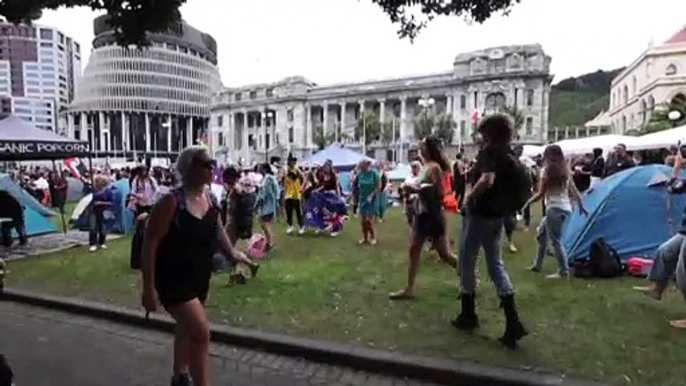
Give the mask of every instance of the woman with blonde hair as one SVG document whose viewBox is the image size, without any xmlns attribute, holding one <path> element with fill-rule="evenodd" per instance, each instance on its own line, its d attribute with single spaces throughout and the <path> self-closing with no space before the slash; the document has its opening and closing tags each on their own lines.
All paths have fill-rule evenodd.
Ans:
<svg viewBox="0 0 686 386">
<path fill-rule="evenodd" d="M 143 280 L 142 303 L 148 312 L 155 312 L 161 306 L 171 314 L 175 321 L 174 357 L 172 386 L 190 386 L 192 381 L 193 386 L 207 386 L 211 384 L 209 377 L 209 348 L 210 338 L 209 325 L 204 305 L 208 295 L 210 278 L 213 266 L 212 257 L 217 247 L 225 254 L 239 260 L 248 260 L 246 256 L 232 245 L 223 227 L 219 205 L 207 189 L 214 177 L 215 161 L 211 159 L 206 148 L 201 146 L 192 146 L 183 150 L 176 165 L 182 180 L 181 187 L 166 195 L 156 204 L 149 219 L 144 240 L 142 267 Z"/>
</svg>

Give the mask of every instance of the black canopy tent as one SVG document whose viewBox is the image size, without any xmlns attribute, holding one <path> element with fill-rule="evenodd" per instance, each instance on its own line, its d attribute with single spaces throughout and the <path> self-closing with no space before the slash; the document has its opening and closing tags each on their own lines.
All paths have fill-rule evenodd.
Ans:
<svg viewBox="0 0 686 386">
<path fill-rule="evenodd" d="M 52 160 L 55 170 L 55 160 L 73 157 L 88 157 L 90 162 L 91 153 L 87 142 L 71 139 L 52 132 L 40 129 L 28 122 L 16 116 L 10 116 L 0 121 L 0 161 L 21 161 Z M 63 225 L 63 229 L 66 233 L 66 227 L 63 211 L 60 207 L 60 213 Z"/>
<path fill-rule="evenodd" d="M 55 133 L 37 128 L 31 124 L 18 117 L 11 116 L 0 121 L 0 161 L 48 160 L 62 159 L 72 157 L 90 157 L 89 144 L 86 142 L 80 141 L 61 136 Z"/>
</svg>

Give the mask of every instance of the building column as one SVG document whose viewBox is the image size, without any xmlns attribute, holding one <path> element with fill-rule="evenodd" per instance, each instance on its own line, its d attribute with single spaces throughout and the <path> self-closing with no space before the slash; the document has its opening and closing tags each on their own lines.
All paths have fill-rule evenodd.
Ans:
<svg viewBox="0 0 686 386">
<path fill-rule="evenodd" d="M 322 108 L 323 108 L 323 119 L 322 128 L 324 135 L 328 134 L 328 125 L 329 121 L 328 112 L 328 102 L 325 101 Z"/>
<path fill-rule="evenodd" d="M 92 146 L 92 143 L 88 141 L 88 134 L 87 119 L 86 114 L 82 112 L 81 114 L 80 112 L 80 128 L 79 126 L 80 134 L 80 139 L 83 141 L 89 142 L 89 149 L 92 153 L 93 149 Z"/>
<path fill-rule="evenodd" d="M 126 117 L 125 112 L 122 111 L 120 114 L 121 118 L 121 124 L 122 146 L 122 150 L 125 152 L 130 150 L 130 145 L 129 130 Z"/>
<path fill-rule="evenodd" d="M 246 163 L 248 163 L 250 154 L 248 139 L 249 138 L 248 133 L 248 112 L 245 110 L 243 110 L 243 120 L 242 139 L 242 143 L 243 157 Z"/>
<path fill-rule="evenodd" d="M 67 115 L 67 136 L 70 138 L 74 138 L 74 129 L 75 131 L 74 124 L 74 118 L 73 114 L 69 113 Z"/>
<path fill-rule="evenodd" d="M 360 113 L 360 115 L 361 117 L 363 113 L 364 115 L 365 109 L 365 101 L 363 100 L 359 100 L 361 101 L 358 101 Z"/>
<path fill-rule="evenodd" d="M 193 133 L 194 119 L 192 116 L 188 118 L 188 122 L 186 130 L 186 137 L 187 146 L 191 146 L 194 144 L 193 141 Z"/>
<path fill-rule="evenodd" d="M 100 137 L 99 139 L 100 145 L 99 151 L 107 150 L 106 147 L 106 139 L 104 125 L 104 114 L 101 110 L 101 112 L 98 112 L 99 133 Z"/>
<path fill-rule="evenodd" d="M 306 132 L 305 147 L 309 150 L 311 149 L 312 145 L 312 136 L 313 132 L 312 117 L 312 106 L 308 105 L 307 107 L 306 105 Z"/>
<path fill-rule="evenodd" d="M 452 115 L 453 109 L 453 96 L 449 93 L 448 93 L 445 95 L 446 99 L 446 115 Z"/>
<path fill-rule="evenodd" d="M 145 113 L 145 148 L 148 153 L 151 151 L 152 143 L 150 124 L 150 118 L 148 113 Z"/>
<path fill-rule="evenodd" d="M 346 103 L 345 101 L 340 103 L 341 114 L 340 123 L 340 131 L 341 135 L 345 132 L 346 128 Z M 341 139 L 338 134 L 337 132 L 335 140 L 338 141 L 336 142 L 341 141 Z"/>
<path fill-rule="evenodd" d="M 407 134 L 407 122 L 406 124 L 407 116 L 406 112 L 407 104 L 407 97 L 405 96 L 401 96 L 403 97 L 400 97 L 401 106 L 400 115 L 400 140 L 401 146 L 404 141 L 405 141 Z"/>
<path fill-rule="evenodd" d="M 234 120 L 233 122 L 234 117 L 232 113 L 228 114 L 228 121 L 229 119 L 227 126 L 228 126 L 226 134 L 227 139 L 226 140 L 228 149 L 231 151 L 235 150 L 234 149 L 234 144 L 235 140 L 234 135 Z"/>
<path fill-rule="evenodd" d="M 171 114 L 167 116 L 168 121 L 166 122 L 167 126 L 167 152 L 170 153 L 172 152 L 172 118 Z"/>
<path fill-rule="evenodd" d="M 378 101 L 380 105 L 379 107 L 380 117 L 380 123 L 384 124 L 385 120 L 386 111 L 385 106 L 386 100 L 387 99 L 383 98 Z"/>
<path fill-rule="evenodd" d="M 579 138 L 579 133 L 580 131 L 578 126 L 576 126 L 575 129 L 575 138 Z"/>
</svg>

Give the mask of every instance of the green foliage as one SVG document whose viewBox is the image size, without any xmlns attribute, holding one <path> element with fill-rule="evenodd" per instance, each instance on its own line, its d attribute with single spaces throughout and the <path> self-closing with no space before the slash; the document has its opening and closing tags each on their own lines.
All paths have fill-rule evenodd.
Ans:
<svg viewBox="0 0 686 386">
<path fill-rule="evenodd" d="M 395 128 L 396 131 L 394 136 L 393 129 L 394 131 L 393 122 L 384 122 L 382 125 L 382 131 L 381 135 L 380 140 L 382 144 L 391 144 L 395 140 L 397 140 L 399 136 L 398 127 Z"/>
<path fill-rule="evenodd" d="M 610 71 L 598 71 L 577 77 L 572 77 L 561 81 L 552 87 L 550 98 L 550 127 L 556 127 L 577 126 L 582 125 L 596 116 L 603 110 L 607 109 L 609 105 L 611 82 L 624 68 Z"/>
<path fill-rule="evenodd" d="M 444 1 L 428 0 L 371 0 L 376 4 L 388 15 L 392 23 L 400 24 L 398 35 L 402 38 L 414 39 L 422 29 L 437 16 L 463 16 L 467 19 L 482 23 L 498 11 L 507 14 L 513 5 L 520 2 L 520 0 L 448 0 Z M 413 7 L 424 16 L 425 20 L 418 20 L 412 11 Z"/>
<path fill-rule="evenodd" d="M 432 134 L 435 124 L 435 120 L 433 114 L 427 113 L 422 113 L 415 118 L 413 123 L 414 129 L 414 135 L 416 139 L 420 140 Z"/>
<path fill-rule="evenodd" d="M 667 130 L 674 127 L 686 125 L 686 101 L 672 101 L 671 103 L 660 105 L 655 108 L 648 123 L 640 130 L 640 134 L 647 134 Z M 669 118 L 668 115 L 672 111 L 677 111 L 681 113 L 681 118 L 673 123 Z"/>
<path fill-rule="evenodd" d="M 55 10 L 62 7 L 88 7 L 95 11 L 105 11 L 109 17 L 108 23 L 115 31 L 117 42 L 123 46 L 133 45 L 144 46 L 148 44 L 146 36 L 146 32 L 159 33 L 167 31 L 182 19 L 178 8 L 187 0 L 0 0 L 0 15 L 4 16 L 11 23 L 28 23 L 41 17 L 43 9 Z"/>
<path fill-rule="evenodd" d="M 325 133 L 323 125 L 317 125 L 313 130 L 313 142 L 319 150 L 323 150 L 327 146 L 335 141 L 335 133 L 333 132 Z"/>
<path fill-rule="evenodd" d="M 365 111 L 357 120 L 354 135 L 354 140 L 362 142 L 364 139 L 364 144 L 368 145 L 373 142 L 381 139 L 382 131 L 382 125 L 379 117 L 376 113 L 369 111 Z"/>
<path fill-rule="evenodd" d="M 455 129 L 457 128 L 457 124 L 451 115 L 445 114 L 441 114 L 434 118 L 435 124 L 435 136 L 442 140 L 444 144 L 451 144 L 455 133 Z"/>
</svg>

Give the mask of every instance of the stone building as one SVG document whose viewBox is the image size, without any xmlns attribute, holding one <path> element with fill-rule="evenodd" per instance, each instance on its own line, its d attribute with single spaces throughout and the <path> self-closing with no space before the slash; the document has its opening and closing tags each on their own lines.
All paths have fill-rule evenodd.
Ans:
<svg viewBox="0 0 686 386">
<path fill-rule="evenodd" d="M 185 147 L 202 139 L 207 129 L 209 118 L 209 107 L 212 96 L 222 88 L 221 81 L 217 67 L 217 52 L 215 39 L 182 21 L 167 33 L 149 34 L 150 47 L 139 49 L 135 47 L 122 48 L 116 43 L 114 33 L 106 22 L 106 16 L 95 18 L 93 48 L 90 59 L 76 90 L 76 96 L 67 113 L 69 135 L 77 139 L 87 140 L 98 157 L 134 158 L 142 154 L 157 158 L 173 158 Z"/>
<path fill-rule="evenodd" d="M 650 119 L 651 114 L 657 106 L 669 103 L 674 100 L 681 100 L 686 102 L 686 27 L 661 45 L 650 47 L 614 79 L 611 86 L 611 98 L 609 112 L 614 134 L 624 134 L 630 131 L 640 130 Z"/>
<path fill-rule="evenodd" d="M 284 156 L 290 152 L 302 158 L 315 150 L 314 133 L 319 127 L 332 140 L 347 143 L 350 147 L 361 146 L 352 139 L 357 120 L 363 112 L 372 111 L 394 131 L 392 144 L 373 143 L 367 151 L 378 158 L 391 158 L 391 151 L 395 148 L 397 154 L 405 154 L 407 149 L 420 139 L 414 136 L 413 121 L 422 113 L 450 114 L 456 123 L 452 146 L 472 144 L 473 121 L 482 115 L 495 112 L 506 106 L 516 106 L 524 118 L 518 133 L 519 141 L 529 143 L 546 142 L 550 85 L 552 78 L 549 72 L 550 59 L 538 44 L 530 45 L 499 47 L 461 54 L 456 57 L 452 70 L 441 73 L 390 79 L 320 86 L 300 76 L 290 77 L 274 83 L 225 88 L 212 99 L 210 128 L 212 149 L 219 158 L 224 154 L 234 162 L 241 158 L 250 163 L 266 158 L 264 154 Z M 421 102 L 432 100 L 432 104 Z"/>
</svg>

